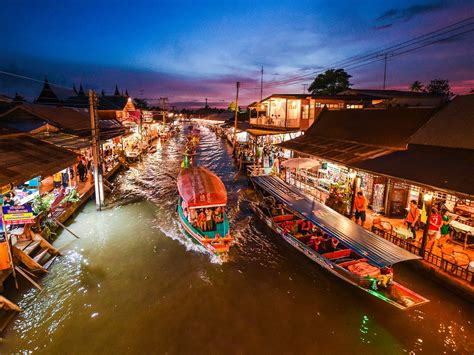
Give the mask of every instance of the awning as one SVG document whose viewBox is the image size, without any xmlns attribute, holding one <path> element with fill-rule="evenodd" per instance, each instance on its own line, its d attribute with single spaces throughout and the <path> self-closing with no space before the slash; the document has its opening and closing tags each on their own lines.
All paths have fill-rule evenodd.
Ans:
<svg viewBox="0 0 474 355">
<path fill-rule="evenodd" d="M 247 132 L 251 135 L 256 136 L 275 135 L 298 132 L 297 131 L 299 130 L 290 130 L 284 131 L 272 130 L 262 129 L 258 129 L 250 128 L 252 129 L 247 129 Z"/>
<path fill-rule="evenodd" d="M 191 167 L 193 168 L 181 169 L 177 182 L 179 193 L 180 195 L 190 208 L 196 208 L 220 206 L 225 206 L 227 202 L 227 195 L 225 187 L 220 178 L 207 169 L 202 167 Z"/>
<path fill-rule="evenodd" d="M 301 153 L 325 159 L 331 160 L 335 162 L 346 164 L 351 164 L 362 160 L 375 158 L 396 151 L 396 149 L 384 147 L 345 141 L 317 136 L 310 136 L 306 134 L 295 139 L 283 142 L 277 145 L 283 148 L 292 150 Z"/>
<path fill-rule="evenodd" d="M 272 176 L 259 176 L 257 177 L 252 177 L 252 181 L 294 211 L 309 220 L 331 236 L 339 240 L 342 244 L 358 253 L 379 267 L 389 266 L 402 261 L 420 259 L 417 255 L 411 253 L 376 235 L 367 230 L 328 207 L 320 203 L 306 197 L 301 191 L 277 178 Z"/>
<path fill-rule="evenodd" d="M 0 136 L 0 187 L 5 185 L 22 183 L 38 176 L 49 176 L 65 168 L 75 164 L 78 155 L 70 151 L 31 137 L 25 134 L 17 134 L 19 135 Z"/>
<path fill-rule="evenodd" d="M 396 178 L 414 183 L 441 189 L 465 195 L 474 196 L 474 152 L 470 149 L 451 148 L 410 144 L 407 150 L 399 151 L 374 159 L 362 161 L 352 165 L 356 168 L 374 173 Z"/>
</svg>

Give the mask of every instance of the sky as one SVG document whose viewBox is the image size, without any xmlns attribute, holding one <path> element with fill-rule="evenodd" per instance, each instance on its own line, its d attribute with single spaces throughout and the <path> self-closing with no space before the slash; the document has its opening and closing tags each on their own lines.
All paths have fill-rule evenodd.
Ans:
<svg viewBox="0 0 474 355">
<path fill-rule="evenodd" d="M 212 106 L 224 107 L 235 98 L 235 81 L 241 81 L 239 103 L 246 104 L 260 99 L 260 70 L 264 68 L 263 96 L 275 93 L 301 93 L 317 74 L 353 56 L 405 41 L 464 19 L 474 15 L 474 0 L 425 1 L 421 0 L 311 1 L 286 0 L 218 1 L 177 1 L 141 0 L 128 1 L 68 0 L 3 0 L 0 15 L 0 70 L 38 80 L 32 81 L 0 73 L 0 94 L 12 96 L 17 92 L 31 100 L 40 92 L 45 74 L 49 81 L 58 85 L 55 89 L 61 97 L 70 96 L 72 84 L 112 94 L 116 85 L 134 97 L 148 98 L 153 105 L 159 97 L 166 97 L 179 107 L 202 106 L 206 97 Z M 425 83 L 435 78 L 448 79 L 455 93 L 466 94 L 474 87 L 474 30 L 460 36 L 387 60 L 387 88 L 405 90 L 415 79 Z M 384 64 L 382 60 L 361 67 L 348 69 L 354 88 L 382 89 Z M 303 76 L 301 80 L 283 87 L 281 81 Z"/>
</svg>

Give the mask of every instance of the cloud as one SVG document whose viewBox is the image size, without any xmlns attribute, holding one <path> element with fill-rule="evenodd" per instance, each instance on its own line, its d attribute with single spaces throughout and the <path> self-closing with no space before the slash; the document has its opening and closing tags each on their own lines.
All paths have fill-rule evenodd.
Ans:
<svg viewBox="0 0 474 355">
<path fill-rule="evenodd" d="M 381 29 L 389 27 L 393 25 L 394 23 L 399 22 L 407 21 L 411 19 L 416 16 L 432 12 L 440 11 L 446 7 L 444 3 L 437 1 L 431 3 L 414 5 L 403 8 L 393 8 L 386 11 L 376 18 L 377 23 L 378 22 L 382 24 L 375 26 L 376 29 Z"/>
</svg>

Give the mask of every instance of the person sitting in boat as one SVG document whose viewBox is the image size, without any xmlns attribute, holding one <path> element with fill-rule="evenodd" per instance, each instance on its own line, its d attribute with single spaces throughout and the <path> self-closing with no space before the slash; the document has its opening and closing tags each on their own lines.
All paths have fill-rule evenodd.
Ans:
<svg viewBox="0 0 474 355">
<path fill-rule="evenodd" d="M 188 209 L 186 206 L 182 211 L 183 211 L 183 215 L 187 220 L 189 215 Z"/>
<path fill-rule="evenodd" d="M 207 208 L 205 212 L 206 218 L 207 231 L 211 231 L 214 230 L 213 212 L 212 209 L 208 208 Z"/>
<path fill-rule="evenodd" d="M 391 286 L 393 283 L 393 269 L 390 267 L 384 267 L 380 269 L 381 274 L 377 277 L 377 285 L 386 288 L 387 286 Z"/>
<path fill-rule="evenodd" d="M 292 235 L 296 237 L 298 237 L 298 235 L 301 235 L 301 225 L 297 222 L 299 221 L 295 219 L 294 221 L 293 219 L 293 224 L 291 228 Z"/>
<path fill-rule="evenodd" d="M 198 216 L 196 210 L 197 209 L 191 208 L 189 214 L 188 219 L 192 226 L 197 226 L 197 222 Z"/>
<path fill-rule="evenodd" d="M 305 234 L 310 232 L 312 228 L 312 223 L 309 221 L 302 221 L 301 226 L 301 232 Z"/>
<path fill-rule="evenodd" d="M 326 251 L 324 252 L 328 253 L 336 251 L 338 246 L 339 246 L 339 242 L 338 240 L 334 238 L 329 238 L 325 243 L 325 247 Z"/>
<path fill-rule="evenodd" d="M 198 213 L 198 227 L 203 231 L 207 231 L 206 225 L 207 227 L 206 220 L 206 214 L 205 214 L 203 209 L 201 209 Z"/>
<path fill-rule="evenodd" d="M 223 221 L 222 207 L 216 207 L 214 211 L 214 220 L 215 224 L 224 222 Z"/>
</svg>

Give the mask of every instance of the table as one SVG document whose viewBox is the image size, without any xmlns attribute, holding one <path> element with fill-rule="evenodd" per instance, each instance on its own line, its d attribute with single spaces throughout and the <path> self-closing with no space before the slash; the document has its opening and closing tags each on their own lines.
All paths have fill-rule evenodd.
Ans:
<svg viewBox="0 0 474 355">
<path fill-rule="evenodd" d="M 399 227 L 395 227 L 393 230 L 399 237 L 405 240 L 412 238 L 413 238 L 413 235 L 411 231 L 405 228 Z"/>
<path fill-rule="evenodd" d="M 450 225 L 455 232 L 464 235 L 464 238 L 463 249 L 466 249 L 467 245 L 467 240 L 469 235 L 474 235 L 474 227 L 468 225 L 454 220 L 450 222 Z"/>
</svg>

